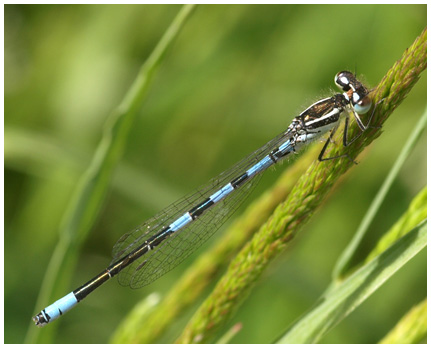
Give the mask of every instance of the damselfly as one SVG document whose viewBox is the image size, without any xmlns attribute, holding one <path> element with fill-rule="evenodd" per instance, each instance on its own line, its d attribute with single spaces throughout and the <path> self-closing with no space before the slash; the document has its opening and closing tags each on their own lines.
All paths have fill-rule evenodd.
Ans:
<svg viewBox="0 0 431 348">
<path fill-rule="evenodd" d="M 287 130 L 235 165 L 229 170 L 212 179 L 208 185 L 186 196 L 122 237 L 113 248 L 113 260 L 109 267 L 88 282 L 41 311 L 41 312 L 32 318 L 36 325 L 41 327 L 54 320 L 74 306 L 106 281 L 116 275 L 121 285 L 139 288 L 152 282 L 179 264 L 209 238 L 236 209 L 255 185 L 260 174 L 268 168 L 329 131 L 331 132 L 318 157 L 319 161 L 342 157 L 347 157 L 352 160 L 346 153 L 333 157 L 323 158 L 325 151 L 340 121 L 340 117 L 346 110 L 343 143 L 346 147 L 358 137 L 348 141 L 347 132 L 349 112 L 353 114 L 359 127 L 363 131 L 370 125 L 371 117 L 365 125 L 359 116 L 368 112 L 372 103 L 368 96 L 368 90 L 357 80 L 355 75 L 347 71 L 342 71 L 335 76 L 335 82 L 344 92 L 318 101 L 310 106 L 292 121 Z"/>
</svg>

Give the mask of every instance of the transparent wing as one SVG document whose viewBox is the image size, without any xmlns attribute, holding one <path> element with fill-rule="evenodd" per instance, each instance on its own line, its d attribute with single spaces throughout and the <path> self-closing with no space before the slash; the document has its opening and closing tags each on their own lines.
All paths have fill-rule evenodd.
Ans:
<svg viewBox="0 0 431 348">
<path fill-rule="evenodd" d="M 259 180 L 260 174 L 235 190 L 222 201 L 217 203 L 192 222 L 173 234 L 159 245 L 122 270 L 118 276 L 118 280 L 121 285 L 137 288 L 147 285 L 175 267 L 191 254 L 211 236 L 236 210 L 245 199 Z M 178 218 L 250 168 L 257 163 L 271 151 L 287 140 L 289 136 L 282 133 L 235 165 L 227 171 L 212 179 L 208 184 L 177 201 L 138 227 L 122 236 L 113 248 L 113 259 L 112 264 L 131 252 L 141 245 L 149 238 L 160 231 Z"/>
</svg>

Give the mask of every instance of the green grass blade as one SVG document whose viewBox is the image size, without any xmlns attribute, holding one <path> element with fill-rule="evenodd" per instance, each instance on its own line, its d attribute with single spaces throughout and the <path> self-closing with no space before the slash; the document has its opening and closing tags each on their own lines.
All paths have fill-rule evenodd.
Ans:
<svg viewBox="0 0 431 348">
<path fill-rule="evenodd" d="M 69 286 L 70 278 L 76 263 L 79 247 L 88 234 L 96 218 L 108 188 L 112 172 L 120 157 L 137 110 L 142 103 L 148 88 L 155 73 L 167 50 L 172 44 L 194 7 L 193 5 L 185 5 L 180 11 L 154 50 L 140 70 L 136 79 L 127 93 L 123 101 L 107 120 L 103 136 L 90 165 L 80 181 L 63 220 L 60 230 L 60 237 L 47 269 L 36 304 L 35 313 L 51 303 L 56 298 L 65 294 Z M 37 329 L 31 322 L 26 338 L 26 342 L 45 342 L 50 340 L 56 327 L 55 322 L 42 330 Z"/>
<path fill-rule="evenodd" d="M 384 338 L 378 343 L 383 344 L 410 344 L 425 343 L 427 338 L 427 298 L 410 310 Z"/>
<path fill-rule="evenodd" d="M 376 248 L 371 251 L 367 259 L 363 264 L 361 270 L 369 263 L 372 262 L 394 245 L 394 243 L 407 234 L 423 222 L 426 218 L 427 201 L 426 186 L 422 191 L 418 193 L 409 206 L 407 210 L 393 226 L 380 240 L 377 244 Z M 300 336 L 305 337 L 309 342 L 318 340 L 329 328 L 324 327 L 325 323 L 324 315 L 328 314 L 328 310 L 320 309 L 320 305 L 314 309 L 321 317 L 317 322 L 310 319 L 310 313 L 301 319 L 302 325 L 297 328 L 289 329 L 288 333 L 295 330 L 300 330 L 299 334 L 295 333 L 291 335 L 297 338 Z M 345 286 L 345 282 L 349 282 L 350 277 L 341 282 L 334 280 L 325 292 L 324 299 L 330 298 L 340 287 Z M 327 316 L 327 322 L 335 323 L 348 313 L 336 310 L 337 303 L 333 303 L 333 309 L 334 317 Z M 309 332 L 304 331 L 308 325 Z M 347 310 L 349 308 L 340 306 L 342 308 Z M 354 300 L 353 296 L 349 299 Z M 311 320 L 309 324 L 306 321 Z M 321 327 L 316 328 L 319 324 Z"/>
<path fill-rule="evenodd" d="M 228 344 L 235 336 L 242 329 L 242 325 L 241 323 L 237 323 L 228 330 L 217 342 L 217 344 Z"/>
<path fill-rule="evenodd" d="M 285 202 L 278 207 L 267 222 L 252 239 L 232 261 L 225 275 L 219 282 L 213 292 L 194 315 L 177 341 L 179 343 L 187 343 L 208 342 L 236 310 L 245 299 L 247 295 L 270 261 L 276 257 L 314 213 L 326 197 L 337 180 L 352 166 L 352 162 L 344 158 L 320 163 L 315 161 L 301 178 Z M 374 117 L 374 126 L 382 126 L 385 121 L 406 96 L 418 80 L 421 73 L 426 67 L 426 41 L 427 33 L 425 29 L 412 45 L 404 53 L 402 57 L 388 72 L 370 96 L 376 106 Z M 361 151 L 381 134 L 381 128 L 369 128 L 363 135 L 360 142 L 353 143 L 348 149 L 352 158 L 356 158 Z M 337 145 L 326 155 L 330 157 L 344 152 L 341 140 L 342 135 L 339 131 L 334 138 Z M 355 132 L 355 128 L 353 124 L 349 129 L 350 137 Z"/>
<path fill-rule="evenodd" d="M 122 322 L 114 333 L 111 339 L 112 343 L 121 342 L 130 342 L 130 337 L 134 337 L 137 331 L 141 329 L 140 323 L 142 318 L 146 318 L 149 314 L 153 313 L 155 308 L 160 301 L 160 295 L 153 293 L 148 296 L 142 300 L 131 310 L 126 319 L 122 321 Z"/>
<path fill-rule="evenodd" d="M 391 245 L 423 220 L 427 218 L 427 187 L 424 187 L 412 200 L 407 210 L 387 233 L 381 237 L 375 248 L 371 251 L 364 262 L 365 264 L 378 255 L 385 251 Z"/>
<path fill-rule="evenodd" d="M 292 343 L 317 343 L 323 336 L 326 333 L 364 301 L 420 251 L 426 247 L 427 237 L 426 233 L 428 224 L 424 221 L 400 239 L 387 250 L 381 254 L 347 278 L 341 285 L 328 292 L 322 302 L 313 309 L 292 327 L 277 343 L 285 344 Z"/>
<path fill-rule="evenodd" d="M 425 112 L 407 140 L 397 159 L 375 197 L 359 226 L 353 238 L 340 257 L 337 262 L 332 276 L 334 281 L 344 276 L 351 267 L 352 260 L 353 256 L 380 207 L 395 179 L 419 139 L 420 136 L 426 128 L 427 118 L 427 112 L 425 109 Z"/>
</svg>

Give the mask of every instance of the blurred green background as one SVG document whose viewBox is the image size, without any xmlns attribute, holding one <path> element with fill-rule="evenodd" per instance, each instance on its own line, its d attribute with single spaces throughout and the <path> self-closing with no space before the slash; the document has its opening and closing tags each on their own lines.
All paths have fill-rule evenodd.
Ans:
<svg viewBox="0 0 431 348">
<path fill-rule="evenodd" d="M 333 77 L 339 70 L 350 69 L 364 76 L 368 86 L 375 86 L 390 67 L 426 26 L 426 5 L 206 5 L 197 7 L 162 63 L 134 125 L 122 159 L 112 180 L 111 189 L 97 222 L 83 247 L 70 289 L 74 289 L 109 265 L 111 248 L 120 236 L 180 197 L 230 166 L 286 128 L 292 118 L 317 99 L 334 93 Z M 4 330 L 6 343 L 22 343 L 35 311 L 35 303 L 46 268 L 57 241 L 60 222 L 78 180 L 89 164 L 100 138 L 107 115 L 118 105 L 143 63 L 181 7 L 177 5 L 5 5 L 5 229 Z M 291 248 L 273 263 L 228 326 L 240 321 L 245 326 L 232 342 L 243 343 L 270 343 L 291 323 L 314 304 L 329 282 L 334 262 L 347 244 L 410 132 L 426 106 L 426 78 L 424 74 L 409 96 L 385 125 L 383 135 L 375 142 L 298 237 Z M 373 343 L 382 338 L 408 309 L 426 296 L 426 253 L 422 252 L 325 338 L 325 343 Z M 217 239 L 217 235 L 186 262 L 151 285 L 136 291 L 109 282 L 60 320 L 53 343 L 104 343 L 133 305 L 152 292 L 166 293 L 188 264 Z M 425 133 L 398 178 L 361 248 L 364 256 L 406 208 L 409 202 L 426 183 L 426 137 Z M 287 163 L 266 174 L 248 202 L 272 185 Z M 184 314 L 160 342 L 171 342 L 189 318 L 191 311 Z"/>
</svg>

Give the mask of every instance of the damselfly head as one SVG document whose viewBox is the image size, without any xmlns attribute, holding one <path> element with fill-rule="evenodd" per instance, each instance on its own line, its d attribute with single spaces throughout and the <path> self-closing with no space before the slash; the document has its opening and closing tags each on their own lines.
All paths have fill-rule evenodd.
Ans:
<svg viewBox="0 0 431 348">
<path fill-rule="evenodd" d="M 335 77 L 335 82 L 338 87 L 344 91 L 347 98 L 349 98 L 350 102 L 354 109 L 356 113 L 361 114 L 367 113 L 370 109 L 372 104 L 371 100 L 368 96 L 368 90 L 361 82 L 357 80 L 355 75 L 348 71 L 342 71 L 337 73 Z"/>
</svg>

